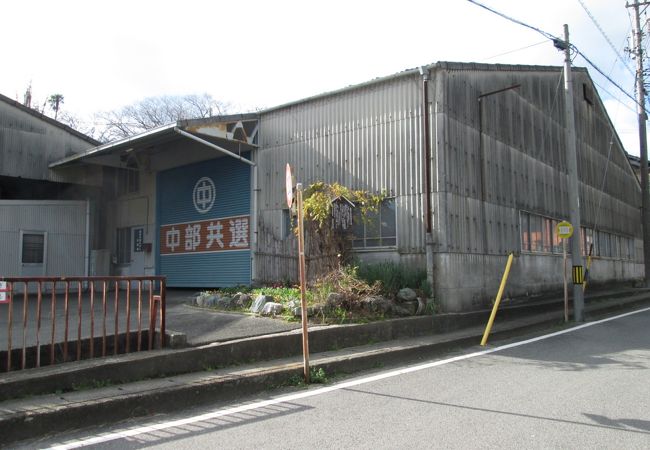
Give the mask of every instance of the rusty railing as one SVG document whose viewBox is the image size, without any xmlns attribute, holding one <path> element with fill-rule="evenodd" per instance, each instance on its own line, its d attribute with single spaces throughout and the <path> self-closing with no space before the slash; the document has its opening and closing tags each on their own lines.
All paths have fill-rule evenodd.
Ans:
<svg viewBox="0 0 650 450">
<path fill-rule="evenodd" d="M 166 278 L 162 276 L 144 276 L 138 277 L 109 276 L 99 277 L 0 277 L 0 330 L 6 327 L 6 342 L 0 334 L 0 355 L 6 352 L 5 358 L 0 358 L 0 369 L 9 370 L 40 366 L 62 362 L 154 349 L 158 332 L 158 348 L 165 347 L 165 300 Z M 21 344 L 15 346 L 17 339 Z"/>
</svg>

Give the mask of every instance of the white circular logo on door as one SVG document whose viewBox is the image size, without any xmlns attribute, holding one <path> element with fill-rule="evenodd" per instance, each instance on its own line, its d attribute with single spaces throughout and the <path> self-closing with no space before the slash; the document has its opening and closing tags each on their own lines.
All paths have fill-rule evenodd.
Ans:
<svg viewBox="0 0 650 450">
<path fill-rule="evenodd" d="M 207 177 L 202 177 L 196 183 L 193 190 L 193 203 L 196 210 L 201 214 L 207 213 L 212 207 L 214 203 L 216 195 L 216 190 L 215 185 L 211 178 Z"/>
</svg>

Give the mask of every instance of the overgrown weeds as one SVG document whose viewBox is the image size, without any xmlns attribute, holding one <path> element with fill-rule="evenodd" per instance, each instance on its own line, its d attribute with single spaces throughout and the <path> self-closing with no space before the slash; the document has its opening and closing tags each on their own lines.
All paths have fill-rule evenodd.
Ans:
<svg viewBox="0 0 650 450">
<path fill-rule="evenodd" d="M 398 264 L 387 261 L 379 263 L 359 265 L 357 272 L 359 278 L 370 284 L 379 282 L 382 288 L 382 294 L 389 297 L 395 296 L 400 289 L 408 287 L 417 290 L 427 298 L 432 296 L 432 290 L 427 278 L 425 269 L 414 269 L 403 264 Z"/>
</svg>

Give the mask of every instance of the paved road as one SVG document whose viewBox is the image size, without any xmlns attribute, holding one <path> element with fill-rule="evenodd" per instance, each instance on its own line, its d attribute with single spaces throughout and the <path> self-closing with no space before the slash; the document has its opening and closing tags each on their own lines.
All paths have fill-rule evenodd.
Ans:
<svg viewBox="0 0 650 450">
<path fill-rule="evenodd" d="M 81 443 L 96 448 L 252 448 L 504 448 L 650 448 L 650 369 L 650 310 L 586 326 L 564 334 L 538 337 L 532 342 L 497 343 L 486 351 L 477 347 L 444 359 L 388 371 L 379 371 L 318 388 L 296 389 L 236 405 L 217 405 L 211 410 L 203 409 L 110 427 L 98 428 L 25 445 L 42 447 L 69 442 Z M 128 437 L 119 437 L 115 431 L 127 432 Z"/>
</svg>

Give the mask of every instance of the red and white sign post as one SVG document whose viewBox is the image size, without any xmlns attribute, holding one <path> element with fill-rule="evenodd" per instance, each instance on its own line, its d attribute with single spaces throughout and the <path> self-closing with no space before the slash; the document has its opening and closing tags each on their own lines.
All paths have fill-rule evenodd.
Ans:
<svg viewBox="0 0 650 450">
<path fill-rule="evenodd" d="M 299 269 L 301 300 L 301 312 L 302 334 L 304 369 L 304 375 L 305 383 L 310 384 L 309 354 L 308 331 L 308 323 L 306 299 L 306 277 L 304 237 L 302 183 L 296 184 L 296 196 L 298 220 L 298 237 Z M 291 210 L 293 202 L 293 183 L 290 165 L 286 164 L 286 191 L 288 206 Z"/>
</svg>

